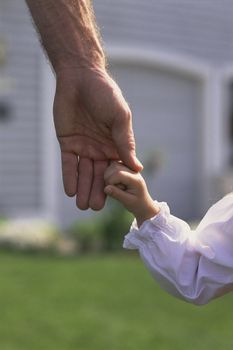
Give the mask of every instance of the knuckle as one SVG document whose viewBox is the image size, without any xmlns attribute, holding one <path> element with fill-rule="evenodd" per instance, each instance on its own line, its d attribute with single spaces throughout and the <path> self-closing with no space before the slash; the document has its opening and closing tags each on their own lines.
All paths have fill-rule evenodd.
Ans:
<svg viewBox="0 0 233 350">
<path fill-rule="evenodd" d="M 127 104 L 125 116 L 127 122 L 130 123 L 131 123 L 132 119 L 132 114 L 130 109 L 128 105 Z"/>
<path fill-rule="evenodd" d="M 135 179 L 136 177 L 137 181 L 142 182 L 144 182 L 144 180 L 141 174 L 139 173 L 134 173 L 135 175 Z"/>
<path fill-rule="evenodd" d="M 130 151 L 133 152 L 131 151 L 135 152 L 136 149 L 134 136 L 133 133 L 130 133 L 129 137 L 128 138 L 128 146 L 127 146 Z"/>
<path fill-rule="evenodd" d="M 124 178 L 126 175 L 125 171 L 122 169 L 118 169 L 117 173 L 116 174 L 120 180 L 121 179 Z"/>
<path fill-rule="evenodd" d="M 144 185 L 144 183 L 145 183 L 143 178 L 141 177 L 143 176 L 137 176 L 137 180 L 140 185 Z"/>
</svg>

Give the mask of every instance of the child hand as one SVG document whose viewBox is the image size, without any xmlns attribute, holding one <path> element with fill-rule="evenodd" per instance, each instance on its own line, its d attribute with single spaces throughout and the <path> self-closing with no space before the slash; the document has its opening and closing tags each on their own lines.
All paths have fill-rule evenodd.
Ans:
<svg viewBox="0 0 233 350">
<path fill-rule="evenodd" d="M 114 161 L 107 169 L 104 176 L 106 186 L 104 190 L 106 194 L 114 198 L 122 203 L 125 207 L 128 210 L 134 214 L 137 220 L 138 226 L 142 225 L 142 222 L 158 214 L 160 209 L 154 202 L 150 196 L 148 192 L 146 184 L 141 174 L 132 171 L 120 162 Z"/>
</svg>

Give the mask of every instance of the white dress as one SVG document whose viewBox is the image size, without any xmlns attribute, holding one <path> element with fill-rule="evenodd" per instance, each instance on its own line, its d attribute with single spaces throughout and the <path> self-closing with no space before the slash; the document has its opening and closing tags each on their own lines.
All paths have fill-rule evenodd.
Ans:
<svg viewBox="0 0 233 350">
<path fill-rule="evenodd" d="M 143 223 L 138 229 L 135 219 L 132 225 L 130 231 L 125 237 L 123 247 L 129 249 L 138 249 L 141 257 L 147 267 L 159 284 L 171 294 L 192 303 L 199 304 L 204 304 L 215 298 L 233 290 L 233 193 L 230 193 L 210 208 L 207 213 L 198 226 L 195 231 L 192 231 L 187 223 L 171 214 L 168 206 L 165 202 L 158 203 L 161 209 L 159 214 Z"/>
</svg>

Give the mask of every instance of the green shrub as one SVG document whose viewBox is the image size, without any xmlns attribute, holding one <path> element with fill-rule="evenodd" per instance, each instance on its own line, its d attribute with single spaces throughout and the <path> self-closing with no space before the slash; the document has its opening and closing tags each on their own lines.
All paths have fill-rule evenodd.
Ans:
<svg viewBox="0 0 233 350">
<path fill-rule="evenodd" d="M 122 205 L 115 201 L 109 201 L 109 209 L 107 214 L 102 219 L 102 233 L 105 250 L 116 250 L 121 249 L 123 241 L 125 235 L 129 230 L 133 218 L 132 214 L 127 211 Z"/>
<path fill-rule="evenodd" d="M 81 252 L 92 251 L 99 251 L 104 250 L 111 251 L 121 249 L 123 241 L 124 236 L 128 231 L 133 218 L 133 216 L 124 209 L 119 203 L 115 201 L 109 200 L 107 207 L 102 213 L 98 213 L 95 217 L 81 220 L 78 221 L 73 224 L 68 231 L 68 235 L 78 243 Z"/>
<path fill-rule="evenodd" d="M 103 246 L 103 243 L 101 233 L 101 221 L 96 218 L 88 218 L 90 219 L 85 219 L 75 222 L 68 230 L 68 236 L 76 242 L 80 251 L 82 252 L 93 251 L 97 251 L 102 250 Z"/>
<path fill-rule="evenodd" d="M 3 224 L 5 224 L 7 220 L 6 218 L 0 216 L 0 226 Z"/>
</svg>

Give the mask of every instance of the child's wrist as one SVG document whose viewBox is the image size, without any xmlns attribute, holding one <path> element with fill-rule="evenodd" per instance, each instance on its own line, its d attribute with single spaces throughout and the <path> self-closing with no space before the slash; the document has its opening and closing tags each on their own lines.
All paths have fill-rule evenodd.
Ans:
<svg viewBox="0 0 233 350">
<path fill-rule="evenodd" d="M 150 203 L 144 208 L 140 211 L 140 213 L 135 214 L 135 216 L 137 223 L 138 227 L 140 227 L 144 221 L 148 220 L 155 216 L 159 214 L 160 210 L 160 208 L 158 204 L 152 201 L 151 203 Z"/>
</svg>

